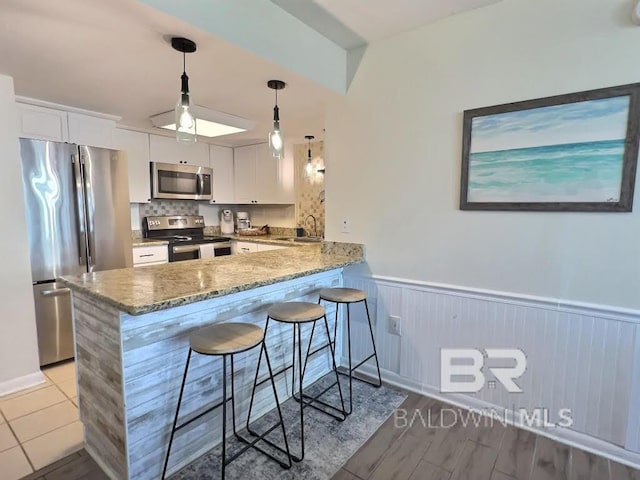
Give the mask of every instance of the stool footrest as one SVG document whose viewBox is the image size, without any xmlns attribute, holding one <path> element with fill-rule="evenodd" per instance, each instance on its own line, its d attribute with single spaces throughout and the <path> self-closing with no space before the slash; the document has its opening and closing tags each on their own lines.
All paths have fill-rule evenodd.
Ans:
<svg viewBox="0 0 640 480">
<path fill-rule="evenodd" d="M 221 400 L 221 401 L 200 413 L 194 417 L 185 422 L 178 426 L 176 426 L 175 430 L 176 432 L 204 416 L 217 408 L 221 407 L 224 401 Z M 226 399 L 227 402 L 231 401 L 231 397 Z"/>
<path fill-rule="evenodd" d="M 273 373 L 273 378 L 284 373 L 293 368 L 293 365 L 288 365 L 290 366 L 285 367 L 278 371 Z M 259 386 L 263 384 L 271 379 L 271 377 L 267 376 L 267 377 L 255 383 L 254 388 L 254 389 Z"/>
<path fill-rule="evenodd" d="M 311 351 L 307 354 L 307 357 L 309 357 L 318 353 L 327 348 L 331 345 L 331 346 L 335 346 L 335 342 L 330 342 L 332 343 L 327 343 Z"/>
<path fill-rule="evenodd" d="M 252 442 L 254 444 L 260 441 L 262 441 L 283 454 L 288 455 L 287 451 L 278 445 L 265 438 L 265 437 L 279 426 L 282 424 L 280 422 L 263 433 L 259 434 L 255 432 L 250 428 L 247 428 L 248 433 L 257 438 Z M 290 456 L 294 462 L 298 462 L 302 460 L 298 457 L 292 454 Z M 267 453 L 268 456 L 273 457 Z"/>
<path fill-rule="evenodd" d="M 310 407 L 334 418 L 338 421 L 341 422 L 345 420 L 347 415 L 346 412 L 317 398 L 303 393 L 302 404 L 303 402 L 303 408 Z M 328 411 L 323 408 L 319 408 L 315 403 L 317 403 L 340 414 L 341 416 L 336 415 Z M 300 402 L 300 398 L 296 398 L 297 401 Z"/>
<path fill-rule="evenodd" d="M 249 429 L 246 430 L 253 436 L 257 438 L 251 441 L 236 433 L 235 436 L 238 440 L 245 444 L 244 447 L 225 460 L 225 465 L 229 465 L 233 461 L 248 450 L 252 448 L 260 452 L 276 462 L 283 468 L 287 469 L 291 468 L 291 464 L 282 461 L 270 453 L 261 448 L 257 444 L 258 442 L 263 441 L 286 455 L 288 455 L 286 451 L 264 438 L 264 437 L 283 424 L 280 421 L 273 426 L 261 435 L 257 435 Z"/>
</svg>

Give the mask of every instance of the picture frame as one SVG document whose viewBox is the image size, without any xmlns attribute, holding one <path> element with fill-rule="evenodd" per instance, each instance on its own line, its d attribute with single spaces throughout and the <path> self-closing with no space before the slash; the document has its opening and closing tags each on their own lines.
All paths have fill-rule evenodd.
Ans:
<svg viewBox="0 0 640 480">
<path fill-rule="evenodd" d="M 632 212 L 640 133 L 640 83 L 637 83 L 468 110 L 464 111 L 460 205 L 460 210 L 612 212 Z"/>
</svg>

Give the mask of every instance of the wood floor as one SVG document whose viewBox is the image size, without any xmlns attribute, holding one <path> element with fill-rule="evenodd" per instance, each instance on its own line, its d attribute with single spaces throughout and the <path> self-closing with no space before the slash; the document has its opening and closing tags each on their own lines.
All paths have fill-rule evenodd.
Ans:
<svg viewBox="0 0 640 480">
<path fill-rule="evenodd" d="M 504 426 L 496 420 L 492 425 L 482 417 L 469 417 L 469 411 L 411 393 L 399 410 L 403 414 L 398 417 L 392 415 L 331 480 L 573 480 L 640 480 L 640 472 L 583 451 L 565 445 L 525 430 Z"/>
<path fill-rule="evenodd" d="M 525 430 L 503 426 L 497 421 L 491 427 L 481 420 L 469 420 L 465 427 L 460 420 L 468 417 L 468 411 L 449 406 L 431 399 L 411 393 L 400 408 L 401 416 L 392 415 L 331 480 L 569 480 L 640 480 L 640 472 L 591 454 L 553 441 Z M 83 450 L 30 475 L 22 480 L 102 480 L 107 478 L 87 453 Z"/>
</svg>

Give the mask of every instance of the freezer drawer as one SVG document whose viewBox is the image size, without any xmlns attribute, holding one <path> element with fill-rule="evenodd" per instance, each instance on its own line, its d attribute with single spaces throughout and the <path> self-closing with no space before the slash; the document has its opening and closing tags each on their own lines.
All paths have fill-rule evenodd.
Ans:
<svg viewBox="0 0 640 480">
<path fill-rule="evenodd" d="M 54 283 L 34 285 L 34 293 L 39 355 L 41 366 L 74 357 L 71 291 Z"/>
</svg>

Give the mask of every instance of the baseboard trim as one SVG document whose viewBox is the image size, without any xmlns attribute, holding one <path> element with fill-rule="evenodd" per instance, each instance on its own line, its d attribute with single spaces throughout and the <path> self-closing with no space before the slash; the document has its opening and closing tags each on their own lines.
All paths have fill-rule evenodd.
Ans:
<svg viewBox="0 0 640 480">
<path fill-rule="evenodd" d="M 14 393 L 19 391 L 36 386 L 46 381 L 44 374 L 40 371 L 39 371 L 26 375 L 0 383 L 0 397 Z"/>
<path fill-rule="evenodd" d="M 527 426 L 521 423 L 518 414 L 517 418 L 507 419 L 507 423 L 573 447 L 604 457 L 614 461 L 640 470 L 640 454 L 629 451 L 623 448 L 588 435 L 567 428 L 557 427 L 552 430 Z M 494 409 L 501 410 L 502 407 L 461 395 L 443 395 L 436 389 L 430 386 L 426 386 L 387 370 L 380 368 L 383 381 L 391 385 L 450 404 L 454 406 L 470 410 Z M 368 376 L 377 377 L 375 367 L 370 365 L 363 365 L 357 370 Z M 348 358 L 341 358 L 340 365 L 348 365 Z"/>
</svg>

